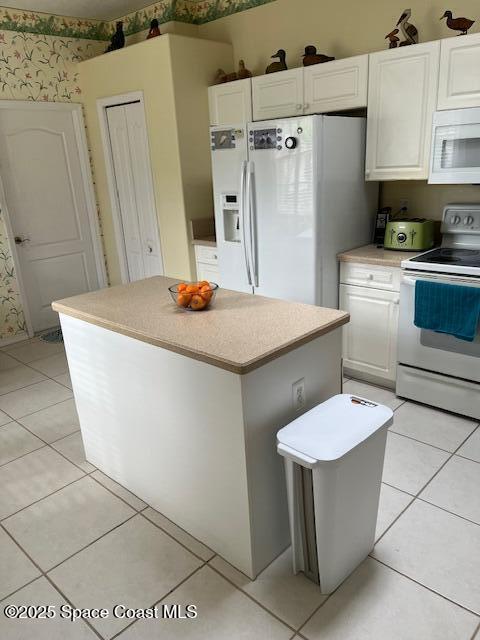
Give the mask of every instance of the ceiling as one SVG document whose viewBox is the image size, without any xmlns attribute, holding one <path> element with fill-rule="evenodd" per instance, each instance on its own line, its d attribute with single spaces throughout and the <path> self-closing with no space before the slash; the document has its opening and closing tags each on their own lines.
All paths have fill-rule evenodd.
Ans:
<svg viewBox="0 0 480 640">
<path fill-rule="evenodd" d="M 3 0 L 0 5 L 13 9 L 41 12 L 64 16 L 95 19 L 109 21 L 153 4 L 154 0 L 38 0 Z"/>
</svg>

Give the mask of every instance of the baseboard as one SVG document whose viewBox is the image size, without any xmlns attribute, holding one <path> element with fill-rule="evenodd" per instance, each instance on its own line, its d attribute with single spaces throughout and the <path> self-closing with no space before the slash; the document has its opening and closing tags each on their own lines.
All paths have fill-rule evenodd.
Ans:
<svg viewBox="0 0 480 640">
<path fill-rule="evenodd" d="M 367 373 L 351 369 L 344 365 L 343 370 L 344 375 L 349 378 L 354 380 L 363 381 L 380 386 L 391 389 L 395 389 L 395 381 L 387 379 Z"/>
<path fill-rule="evenodd" d="M 0 340 L 0 349 L 15 343 L 24 341 L 28 339 L 29 339 L 29 335 L 25 332 L 22 332 L 10 338 L 5 338 Z"/>
</svg>

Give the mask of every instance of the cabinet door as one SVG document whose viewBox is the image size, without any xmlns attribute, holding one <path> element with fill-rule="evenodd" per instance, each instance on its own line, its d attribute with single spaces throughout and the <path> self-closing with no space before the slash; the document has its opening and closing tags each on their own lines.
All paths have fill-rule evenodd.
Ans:
<svg viewBox="0 0 480 640">
<path fill-rule="evenodd" d="M 346 285 L 340 285 L 340 309 L 350 312 L 350 321 L 343 329 L 343 352 L 344 366 L 360 373 L 366 373 L 376 377 L 391 381 L 395 380 L 396 374 L 399 293 Z"/>
<path fill-rule="evenodd" d="M 366 180 L 428 179 L 429 161 L 433 113 L 436 107 L 440 42 L 423 43 L 371 54 L 369 62 L 366 173 Z"/>
<path fill-rule="evenodd" d="M 368 62 L 368 55 L 363 55 L 305 67 L 304 74 L 305 113 L 309 114 L 320 113 L 365 107 L 367 106 Z"/>
<path fill-rule="evenodd" d="M 210 264 L 202 263 L 197 263 L 197 280 L 205 280 L 211 282 L 219 283 L 219 272 L 218 267 Z"/>
<path fill-rule="evenodd" d="M 441 110 L 471 107 L 480 107 L 480 34 L 473 34 L 459 38 L 453 37 L 442 40 L 441 45 L 439 83 L 437 108 Z"/>
<path fill-rule="evenodd" d="M 253 120 L 257 121 L 262 120 L 299 115 L 303 114 L 303 68 L 298 68 L 290 70 L 259 76 L 252 79 L 252 88 Z"/>
<path fill-rule="evenodd" d="M 239 80 L 209 87 L 208 92 L 209 99 L 210 125 L 216 125 L 233 124 L 247 122 L 252 120 L 252 109 L 251 78 Z"/>
</svg>

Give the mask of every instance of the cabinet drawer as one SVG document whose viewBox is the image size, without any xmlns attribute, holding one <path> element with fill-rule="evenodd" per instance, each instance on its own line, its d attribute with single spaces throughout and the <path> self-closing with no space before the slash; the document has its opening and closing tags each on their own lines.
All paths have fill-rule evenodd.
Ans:
<svg viewBox="0 0 480 640">
<path fill-rule="evenodd" d="M 394 267 L 388 267 L 359 263 L 354 263 L 342 262 L 340 268 L 340 283 L 398 292 L 400 291 L 400 268 Z"/>
<path fill-rule="evenodd" d="M 199 262 L 212 265 L 218 265 L 218 258 L 217 251 L 216 247 L 212 247 L 200 245 L 195 245 L 195 251 L 196 261 Z"/>
</svg>

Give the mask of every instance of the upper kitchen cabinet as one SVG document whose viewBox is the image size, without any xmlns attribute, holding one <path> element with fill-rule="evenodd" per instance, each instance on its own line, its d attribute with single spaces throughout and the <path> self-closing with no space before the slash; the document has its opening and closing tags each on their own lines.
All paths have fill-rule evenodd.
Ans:
<svg viewBox="0 0 480 640">
<path fill-rule="evenodd" d="M 451 37 L 441 41 L 440 56 L 440 66 L 437 109 L 441 110 L 471 107 L 480 107 L 480 33 L 461 37 Z"/>
<path fill-rule="evenodd" d="M 303 83 L 303 68 L 295 68 L 293 69 L 264 75 L 252 78 L 253 118 L 256 121 L 304 114 Z"/>
<path fill-rule="evenodd" d="M 436 107 L 440 50 L 440 42 L 436 41 L 379 52 L 370 55 L 369 68 L 367 133 L 366 180 L 385 180 L 414 179 L 423 180 L 428 178 L 433 113 Z"/>
<path fill-rule="evenodd" d="M 367 107 L 368 63 L 368 54 L 353 57 L 310 66 L 304 68 L 304 90 L 305 102 L 304 109 L 306 114 L 325 113 L 347 109 Z"/>
<path fill-rule="evenodd" d="M 252 121 L 252 101 L 251 78 L 239 80 L 209 87 L 208 92 L 209 99 L 210 125 L 216 125 L 233 124 Z"/>
</svg>

